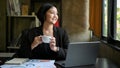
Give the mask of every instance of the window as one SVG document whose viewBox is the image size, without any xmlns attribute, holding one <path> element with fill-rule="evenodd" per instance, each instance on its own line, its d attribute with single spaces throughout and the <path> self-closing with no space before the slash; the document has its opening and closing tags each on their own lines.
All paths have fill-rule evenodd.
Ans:
<svg viewBox="0 0 120 68">
<path fill-rule="evenodd" d="M 104 21 L 103 26 L 103 36 L 107 37 L 107 32 L 108 26 L 107 28 L 108 22 L 107 24 L 108 19 L 107 21 L 108 17 L 108 12 L 107 14 L 108 10 L 108 0 L 105 0 L 103 3 L 103 23 Z"/>
<path fill-rule="evenodd" d="M 119 40 L 120 42 L 120 0 L 117 0 L 117 22 L 116 20 L 117 25 L 115 26 L 117 26 L 116 31 L 116 40 Z"/>
<path fill-rule="evenodd" d="M 103 0 L 103 15 L 102 20 L 103 18 L 102 25 L 102 39 L 106 40 L 108 43 L 115 44 L 118 46 L 120 46 L 120 0 Z"/>
</svg>

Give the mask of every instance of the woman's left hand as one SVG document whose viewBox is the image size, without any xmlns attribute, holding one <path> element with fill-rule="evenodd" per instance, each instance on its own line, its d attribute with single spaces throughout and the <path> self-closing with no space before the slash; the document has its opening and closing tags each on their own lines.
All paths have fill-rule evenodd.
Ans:
<svg viewBox="0 0 120 68">
<path fill-rule="evenodd" d="M 51 50 L 55 51 L 56 53 L 58 51 L 58 47 L 56 45 L 56 41 L 55 37 L 52 37 L 50 42 L 50 46 Z"/>
</svg>

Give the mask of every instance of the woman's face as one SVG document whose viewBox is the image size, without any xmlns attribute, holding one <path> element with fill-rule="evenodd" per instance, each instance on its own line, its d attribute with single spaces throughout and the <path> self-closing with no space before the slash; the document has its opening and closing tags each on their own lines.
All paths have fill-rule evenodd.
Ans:
<svg viewBox="0 0 120 68">
<path fill-rule="evenodd" d="M 58 12 L 56 7 L 53 7 L 49 9 L 46 13 L 46 20 L 44 20 L 50 23 L 55 24 L 58 19 Z"/>
</svg>

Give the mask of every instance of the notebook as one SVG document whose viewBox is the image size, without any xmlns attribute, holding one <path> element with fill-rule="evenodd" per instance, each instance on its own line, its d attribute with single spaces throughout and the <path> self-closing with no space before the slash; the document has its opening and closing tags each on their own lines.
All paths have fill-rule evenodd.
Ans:
<svg viewBox="0 0 120 68">
<path fill-rule="evenodd" d="M 58 61 L 54 63 L 63 67 L 69 67 L 80 66 L 89 65 L 93 65 L 97 62 L 96 61 L 98 55 L 99 47 L 100 42 L 99 41 L 96 41 L 92 42 L 77 42 L 69 44 L 66 57 L 66 60 L 62 61 Z"/>
<path fill-rule="evenodd" d="M 23 63 L 28 61 L 30 59 L 26 58 L 14 58 L 10 60 L 5 62 L 5 64 L 8 64 L 19 65 Z"/>
</svg>

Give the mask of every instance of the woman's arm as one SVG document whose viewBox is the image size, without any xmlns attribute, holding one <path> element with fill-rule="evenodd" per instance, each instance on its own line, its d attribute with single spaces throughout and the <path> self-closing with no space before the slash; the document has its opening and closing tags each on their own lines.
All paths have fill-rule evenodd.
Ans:
<svg viewBox="0 0 120 68">
<path fill-rule="evenodd" d="M 26 58 L 30 58 L 31 54 L 31 50 L 30 43 L 28 37 L 28 31 L 30 30 L 24 30 L 22 33 L 20 40 L 20 47 L 13 57 Z"/>
<path fill-rule="evenodd" d="M 62 59 L 63 60 L 66 58 L 67 50 L 69 44 L 69 40 L 67 32 L 65 30 L 61 30 L 63 31 L 60 31 L 60 38 L 58 42 L 59 42 L 58 47 L 59 47 L 59 51 L 57 53 L 57 59 L 60 60 Z"/>
</svg>

